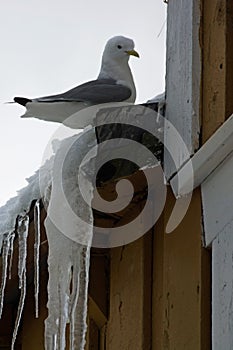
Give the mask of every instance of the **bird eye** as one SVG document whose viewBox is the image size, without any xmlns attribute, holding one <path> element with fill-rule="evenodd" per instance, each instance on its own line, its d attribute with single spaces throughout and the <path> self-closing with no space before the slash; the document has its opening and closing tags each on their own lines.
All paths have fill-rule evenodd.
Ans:
<svg viewBox="0 0 233 350">
<path fill-rule="evenodd" d="M 123 47 L 120 45 L 117 46 L 119 50 L 120 49 Z"/>
</svg>

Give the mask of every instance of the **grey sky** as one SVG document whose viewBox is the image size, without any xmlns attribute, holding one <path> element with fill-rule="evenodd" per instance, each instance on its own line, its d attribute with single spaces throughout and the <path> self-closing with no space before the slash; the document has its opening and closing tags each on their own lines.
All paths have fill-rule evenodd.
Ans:
<svg viewBox="0 0 233 350">
<path fill-rule="evenodd" d="M 1 159 L 0 186 L 0 205 L 4 204 L 6 200 L 15 195 L 15 191 L 26 185 L 25 178 L 33 174 L 40 165 L 44 149 L 49 139 L 58 126 L 54 123 L 48 123 L 38 120 L 20 119 L 20 115 L 24 113 L 24 108 L 17 105 L 8 105 L 3 103 L 12 100 L 13 96 L 20 96 L 33 97 L 62 92 L 83 82 L 96 78 L 100 65 L 102 51 L 106 41 L 114 35 L 123 35 L 132 38 L 135 42 L 135 48 L 140 54 L 140 60 L 132 57 L 130 61 L 138 93 L 137 102 L 143 102 L 164 90 L 165 66 L 165 27 L 158 36 L 165 22 L 166 6 L 162 0 L 150 0 L 143 2 L 132 0 L 122 0 L 114 1 L 104 0 L 96 2 L 92 0 L 79 1 L 43 0 L 12 0 L 1 4 L 0 18 L 1 28 L 0 103 L 0 155 Z"/>
</svg>

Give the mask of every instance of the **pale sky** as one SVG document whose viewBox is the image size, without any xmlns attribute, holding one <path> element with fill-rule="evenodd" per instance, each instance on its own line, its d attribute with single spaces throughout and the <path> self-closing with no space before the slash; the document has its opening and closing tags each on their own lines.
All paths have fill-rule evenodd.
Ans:
<svg viewBox="0 0 233 350">
<path fill-rule="evenodd" d="M 134 39 L 136 49 L 140 54 L 140 59 L 132 57 L 130 63 L 137 89 L 137 102 L 144 102 L 165 90 L 165 36 L 166 4 L 161 0 L 149 0 L 142 2 L 131 0 L 120 0 L 116 1 L 106 0 L 95 1 L 91 0 L 39 0 L 12 0 L 2 2 L 0 14 L 0 37 L 1 41 L 0 72 L 0 153 L 1 161 L 0 184 L 0 206 L 10 198 L 16 195 L 16 191 L 28 184 L 24 179 L 30 176 L 40 167 L 44 150 L 50 138 L 59 125 L 33 119 L 21 119 L 20 115 L 24 114 L 24 108 L 15 104 L 3 104 L 12 100 L 14 96 L 35 97 L 63 92 L 86 81 L 91 80 L 97 77 L 100 66 L 102 51 L 107 40 L 111 37 L 117 35 L 123 35 Z"/>
</svg>

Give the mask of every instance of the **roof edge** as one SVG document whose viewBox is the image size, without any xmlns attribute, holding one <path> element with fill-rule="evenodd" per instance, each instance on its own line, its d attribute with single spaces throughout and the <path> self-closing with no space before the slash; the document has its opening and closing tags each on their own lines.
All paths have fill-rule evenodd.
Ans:
<svg viewBox="0 0 233 350">
<path fill-rule="evenodd" d="M 222 125 L 206 142 L 192 157 L 189 161 L 184 164 L 180 169 L 169 181 L 174 194 L 178 198 L 188 194 L 186 190 L 190 186 L 187 186 L 193 178 L 193 189 L 201 185 L 204 180 L 227 158 L 229 154 L 233 152 L 233 113 Z M 189 171 L 191 166 L 193 170 L 193 173 Z"/>
</svg>

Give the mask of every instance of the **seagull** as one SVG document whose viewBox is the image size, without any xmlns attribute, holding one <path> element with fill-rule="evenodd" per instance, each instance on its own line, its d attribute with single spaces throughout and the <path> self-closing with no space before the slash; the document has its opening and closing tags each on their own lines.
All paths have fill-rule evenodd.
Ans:
<svg viewBox="0 0 233 350">
<path fill-rule="evenodd" d="M 134 103 L 136 98 L 136 90 L 131 70 L 128 63 L 130 56 L 140 57 L 134 49 L 134 44 L 133 40 L 122 36 L 115 36 L 107 41 L 102 57 L 101 69 L 96 80 L 89 81 L 60 94 L 31 99 L 23 97 L 14 97 L 14 102 L 18 103 L 26 108 L 26 113 L 21 117 L 26 118 L 31 117 L 49 121 L 58 122 L 70 126 L 68 122 L 70 116 L 88 107 L 101 104 L 119 102 Z M 88 123 L 85 119 L 85 113 L 84 117 L 77 121 L 75 128 L 84 128 Z M 76 119 L 80 118 L 78 113 Z"/>
</svg>

